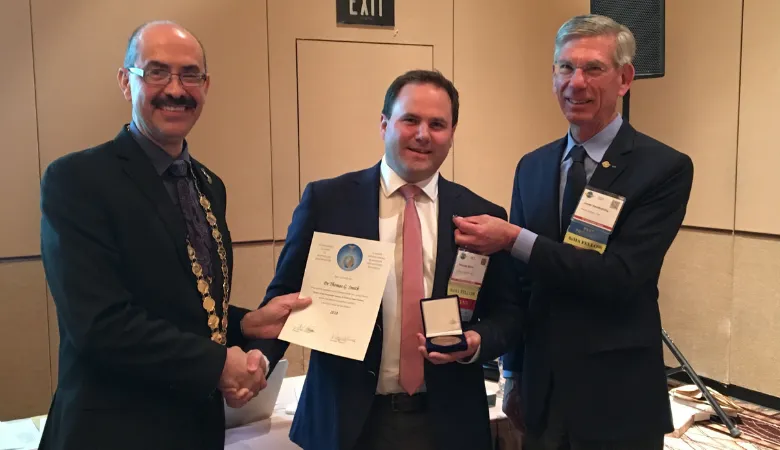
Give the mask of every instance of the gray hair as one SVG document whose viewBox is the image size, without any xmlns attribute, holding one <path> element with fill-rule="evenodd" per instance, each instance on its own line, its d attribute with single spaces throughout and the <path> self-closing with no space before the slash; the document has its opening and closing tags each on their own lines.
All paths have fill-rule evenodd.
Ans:
<svg viewBox="0 0 780 450">
<path fill-rule="evenodd" d="M 613 61 L 615 65 L 619 67 L 632 62 L 636 52 L 636 40 L 629 28 L 605 16 L 591 14 L 572 17 L 559 28 L 556 36 L 554 58 L 557 61 L 561 48 L 571 40 L 585 37 L 600 36 L 615 36 L 616 46 Z"/>
<path fill-rule="evenodd" d="M 204 47 L 201 41 L 191 32 L 177 23 L 167 20 L 157 20 L 148 22 L 142 24 L 135 29 L 128 40 L 128 44 L 126 49 L 124 61 L 124 67 L 127 68 L 134 66 L 138 56 L 138 40 L 142 31 L 151 26 L 165 24 L 174 26 L 184 31 L 193 36 L 200 46 L 203 56 L 204 72 L 207 72 L 206 56 Z"/>
</svg>

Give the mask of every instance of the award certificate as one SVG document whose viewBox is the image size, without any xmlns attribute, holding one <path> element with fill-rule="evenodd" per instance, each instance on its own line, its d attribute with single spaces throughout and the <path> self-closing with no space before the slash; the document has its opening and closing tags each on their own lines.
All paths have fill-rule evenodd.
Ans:
<svg viewBox="0 0 780 450">
<path fill-rule="evenodd" d="M 315 350 L 356 360 L 363 360 L 374 329 L 390 269 L 394 261 L 394 243 L 383 242 L 325 233 L 314 232 L 300 293 L 300 297 L 310 297 L 313 303 L 304 310 L 293 312 L 288 318 L 280 334 L 279 339 Z"/>
</svg>

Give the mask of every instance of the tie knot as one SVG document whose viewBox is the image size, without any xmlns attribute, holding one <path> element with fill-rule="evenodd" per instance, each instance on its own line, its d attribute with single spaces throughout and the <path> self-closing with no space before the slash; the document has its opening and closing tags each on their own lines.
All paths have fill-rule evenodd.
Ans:
<svg viewBox="0 0 780 450">
<path fill-rule="evenodd" d="M 583 146 L 579 145 L 576 145 L 571 149 L 570 154 L 571 157 L 574 162 L 578 162 L 580 163 L 584 162 L 586 152 Z"/>
<path fill-rule="evenodd" d="M 186 161 L 182 160 L 175 160 L 171 165 L 168 170 L 170 174 L 176 177 L 186 177 L 188 174 L 188 165 Z"/>
<path fill-rule="evenodd" d="M 423 191 L 416 185 L 412 184 L 408 184 L 401 187 L 400 190 L 401 193 L 407 201 L 413 199 L 419 195 Z"/>
</svg>

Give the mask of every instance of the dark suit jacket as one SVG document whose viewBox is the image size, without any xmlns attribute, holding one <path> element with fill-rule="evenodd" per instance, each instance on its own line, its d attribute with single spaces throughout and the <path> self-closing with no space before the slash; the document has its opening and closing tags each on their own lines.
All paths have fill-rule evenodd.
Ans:
<svg viewBox="0 0 780 450">
<path fill-rule="evenodd" d="M 45 450 L 128 449 L 222 449 L 224 445 L 224 411 L 222 395 L 217 389 L 226 356 L 226 348 L 209 340 L 210 330 L 186 252 L 184 220 L 150 161 L 127 130 L 123 129 L 113 141 L 59 158 L 48 167 L 42 179 L 42 259 L 57 311 L 60 335 L 58 387 L 50 409 L 40 448 Z M 200 188 L 210 200 L 222 234 L 232 274 L 232 255 L 230 235 L 225 220 L 226 194 L 222 180 L 193 159 Z M 241 345 L 239 322 L 246 310 L 229 308 L 229 345 Z M 215 249 L 212 260 L 219 262 Z"/>
<path fill-rule="evenodd" d="M 511 256 L 505 251 L 491 257 L 472 321 L 463 326 L 478 332 L 483 340 L 478 360 L 471 364 L 454 363 L 435 366 L 426 361 L 424 369 L 434 436 L 441 449 L 454 450 L 462 449 L 479 450 L 490 448 L 489 417 L 481 362 L 494 359 L 510 348 L 519 335 L 521 314 L 517 285 L 513 277 Z M 291 440 L 305 449 L 330 450 L 351 450 L 361 432 L 375 396 L 382 353 L 382 315 L 380 310 L 364 362 L 312 351 L 306 381 L 291 430 Z M 311 240 L 315 231 L 379 240 L 379 219 L 380 169 L 378 164 L 372 168 L 308 184 L 294 214 L 274 278 L 267 291 L 264 303 L 276 296 L 300 291 Z M 432 293 L 434 297 L 447 295 L 447 285 L 454 263 L 457 247 L 454 241 L 453 214 L 464 216 L 484 214 L 505 218 L 507 213 L 501 208 L 479 197 L 467 189 L 439 177 L 439 196 L 437 257 Z M 283 356 L 288 343 L 280 341 L 265 341 L 259 345 L 273 365 Z"/>
<path fill-rule="evenodd" d="M 614 439 L 655 435 L 671 431 L 672 425 L 663 360 L 657 283 L 664 258 L 683 221 L 693 180 L 693 165 L 689 157 L 641 133 L 624 123 L 602 160 L 611 162 L 609 169 L 599 165 L 588 185 L 624 196 L 626 200 L 604 254 L 581 250 L 561 243 L 558 208 L 560 161 L 566 142 L 564 138 L 548 144 L 524 156 L 517 165 L 510 218 L 512 223 L 539 234 L 527 264 L 518 263 L 528 326 L 524 337 L 525 345 L 504 357 L 505 369 L 522 372 L 522 394 L 528 427 L 532 432 L 541 430 L 551 381 L 562 394 L 572 433 L 582 439 Z"/>
</svg>

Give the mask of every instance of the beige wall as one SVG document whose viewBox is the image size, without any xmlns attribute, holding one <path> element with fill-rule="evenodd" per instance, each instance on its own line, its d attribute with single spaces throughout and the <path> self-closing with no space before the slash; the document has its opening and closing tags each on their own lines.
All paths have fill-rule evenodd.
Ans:
<svg viewBox="0 0 780 450">
<path fill-rule="evenodd" d="M 203 0 L 139 1 L 129 10 L 118 0 L 5 0 L 0 7 L 0 50 L 7 61 L 0 124 L 4 142 L 0 181 L 6 214 L 0 241 L 0 283 L 3 288 L 0 343 L 9 382 L 0 384 L 0 420 L 45 413 L 57 379 L 57 313 L 47 291 L 39 253 L 39 173 L 56 157 L 111 139 L 129 118 L 129 109 L 114 81 L 130 31 L 142 21 L 161 18 L 175 19 L 193 30 L 205 43 L 213 82 L 203 116 L 190 138 L 192 152 L 222 176 L 230 190 L 228 218 L 236 244 L 234 303 L 251 307 L 257 304 L 272 276 L 293 210 L 307 181 L 375 164 L 383 153 L 377 126 L 385 87 L 402 69 L 430 66 L 453 78 L 461 94 L 461 116 L 454 147 L 441 171 L 447 176 L 509 209 L 513 170 L 521 155 L 567 132 L 551 91 L 550 69 L 553 37 L 560 23 L 571 15 L 587 12 L 589 0 L 502 0 L 483 4 L 469 0 L 396 0 L 396 26 L 390 30 L 336 25 L 334 4 L 317 0 L 213 1 Z M 774 0 L 744 0 L 724 0 L 667 1 L 667 74 L 664 78 L 637 81 L 632 91 L 632 122 L 641 130 L 689 154 L 696 165 L 694 188 L 685 227 L 667 257 L 660 286 L 663 325 L 698 371 L 711 378 L 780 396 L 777 372 L 780 323 L 780 218 L 772 187 L 774 165 L 780 162 L 771 143 L 773 102 L 780 99 L 780 90 L 774 81 L 780 42 L 770 31 L 780 19 L 780 8 Z M 288 352 L 291 376 L 306 372 L 309 352 L 294 346 Z M 698 21 L 702 10 L 710 11 L 706 22 Z"/>
</svg>

